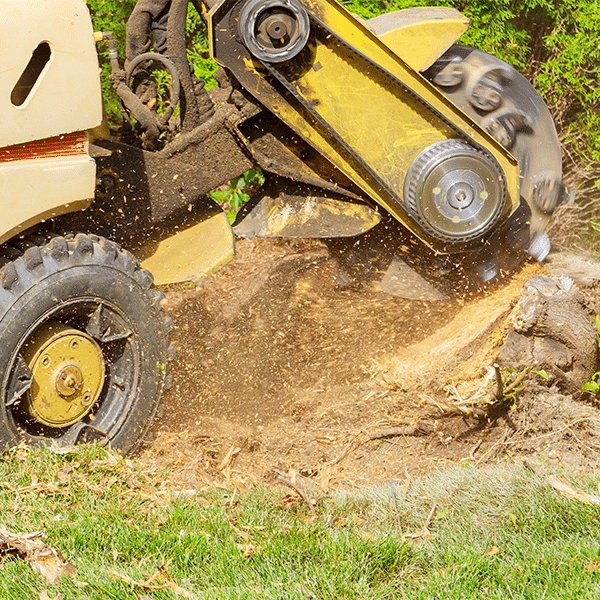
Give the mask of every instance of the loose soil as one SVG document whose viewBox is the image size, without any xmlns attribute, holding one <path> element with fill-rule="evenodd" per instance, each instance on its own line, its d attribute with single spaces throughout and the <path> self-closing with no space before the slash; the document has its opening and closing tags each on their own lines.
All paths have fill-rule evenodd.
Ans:
<svg viewBox="0 0 600 600">
<path fill-rule="evenodd" d="M 301 486 L 325 493 L 335 487 L 367 486 L 459 463 L 480 464 L 487 462 L 514 459 L 593 469 L 600 465 L 600 413 L 596 407 L 546 389 L 531 379 L 517 395 L 516 403 L 482 419 L 448 409 L 475 394 L 485 395 L 490 381 L 486 376 L 502 344 L 510 312 L 525 281 L 532 275 L 548 273 L 549 266 L 528 263 L 509 280 L 483 293 L 435 302 L 409 301 L 380 292 L 374 284 L 356 288 L 342 287 L 337 279 L 335 265 L 324 245 L 311 241 L 255 239 L 238 241 L 236 259 L 198 289 L 168 292 L 165 308 L 175 321 L 173 337 L 178 353 L 171 365 L 175 386 L 165 394 L 165 415 L 153 428 L 154 439 L 143 451 L 139 460 L 158 468 L 170 466 L 170 483 L 186 488 L 213 485 L 239 488 L 259 482 L 274 482 L 282 475 Z"/>
</svg>

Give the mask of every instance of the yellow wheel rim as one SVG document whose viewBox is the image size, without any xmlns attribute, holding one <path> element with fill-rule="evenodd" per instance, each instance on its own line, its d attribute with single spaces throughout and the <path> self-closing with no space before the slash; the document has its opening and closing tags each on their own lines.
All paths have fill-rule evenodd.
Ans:
<svg viewBox="0 0 600 600">
<path fill-rule="evenodd" d="M 28 391 L 26 400 L 28 411 L 38 422 L 51 427 L 60 428 L 72 425 L 88 414 L 101 393 L 105 378 L 105 364 L 101 349 L 95 340 L 85 333 L 68 327 L 58 322 L 50 321 L 36 331 L 23 350 L 23 355 L 33 375 L 33 383 Z"/>
</svg>

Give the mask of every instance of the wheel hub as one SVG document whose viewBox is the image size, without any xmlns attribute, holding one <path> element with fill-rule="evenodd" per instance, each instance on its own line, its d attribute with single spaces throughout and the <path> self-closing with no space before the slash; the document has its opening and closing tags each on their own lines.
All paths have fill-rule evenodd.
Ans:
<svg viewBox="0 0 600 600">
<path fill-rule="evenodd" d="M 411 165 L 405 181 L 404 198 L 408 211 L 424 230 L 435 238 L 451 242 L 466 242 L 479 238 L 492 230 L 498 222 L 506 206 L 506 186 L 503 172 L 495 160 L 488 154 L 471 146 L 462 140 L 451 139 L 433 144 L 422 152 Z"/>
<path fill-rule="evenodd" d="M 466 181 L 461 181 L 452 185 L 451 186 L 447 194 L 447 203 L 453 208 L 457 210 L 461 210 L 469 207 L 473 201 L 475 193 L 470 184 Z M 439 186 L 435 189 L 440 189 L 438 197 L 443 194 L 442 190 Z"/>
<path fill-rule="evenodd" d="M 56 390 L 61 396 L 66 397 L 72 396 L 83 387 L 84 380 L 82 370 L 76 365 L 71 364 L 64 367 L 60 372 L 56 379 Z"/>
<path fill-rule="evenodd" d="M 84 332 L 70 328 L 58 322 L 49 322 L 37 330 L 24 349 L 23 356 L 33 376 L 33 382 L 25 398 L 28 411 L 37 421 L 47 426 L 58 428 L 69 426 L 77 422 L 87 415 L 98 398 L 104 384 L 105 374 L 104 358 L 97 342 Z"/>
</svg>

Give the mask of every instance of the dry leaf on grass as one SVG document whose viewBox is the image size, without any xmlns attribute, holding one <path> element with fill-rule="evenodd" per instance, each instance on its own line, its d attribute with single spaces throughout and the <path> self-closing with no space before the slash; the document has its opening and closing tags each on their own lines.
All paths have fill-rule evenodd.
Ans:
<svg viewBox="0 0 600 600">
<path fill-rule="evenodd" d="M 131 586 L 132 588 L 137 586 L 140 587 L 145 587 L 143 583 L 139 583 L 127 575 L 118 572 L 114 570 L 110 569 L 108 573 L 109 573 L 110 578 L 115 580 L 124 582 Z"/>
<path fill-rule="evenodd" d="M 252 539 L 251 538 L 250 534 L 246 531 L 242 531 L 242 530 L 237 528 L 230 520 L 229 523 L 234 532 L 241 537 L 247 542 L 248 542 Z"/>
<path fill-rule="evenodd" d="M 250 543 L 245 543 L 247 544 L 236 544 L 236 546 L 242 553 L 245 559 L 246 558 L 250 558 L 254 555 L 255 551 L 255 547 L 254 545 Z"/>
<path fill-rule="evenodd" d="M 591 563 L 587 565 L 586 570 L 589 573 L 593 572 L 594 573 L 599 573 L 600 571 L 600 560 L 596 559 Z"/>
<path fill-rule="evenodd" d="M 359 515 L 354 513 L 353 512 L 352 517 L 353 521 L 356 526 L 361 526 L 365 523 L 365 519 Z"/>
<path fill-rule="evenodd" d="M 552 475 L 548 477 L 548 483 L 561 494 L 568 498 L 588 504 L 600 506 L 600 497 L 588 493 L 572 485 L 564 476 L 556 477 Z"/>
<path fill-rule="evenodd" d="M 287 494 L 283 496 L 282 500 L 282 504 L 285 509 L 289 509 L 298 504 L 299 500 L 300 499 L 296 496 L 291 494 Z"/>
<path fill-rule="evenodd" d="M 152 591 L 164 589 L 169 589 L 177 595 L 182 597 L 187 600 L 191 600 L 195 597 L 191 593 L 180 586 L 173 581 L 168 570 L 168 563 L 158 568 L 156 572 L 145 581 L 139 582 L 126 575 L 111 569 L 108 573 L 112 579 L 122 581 L 130 585 L 132 590 L 136 587 L 143 589 L 145 591 Z M 155 584 L 154 581 L 163 582 Z"/>
<path fill-rule="evenodd" d="M 66 562 L 60 551 L 49 547 L 40 540 L 44 536 L 43 532 L 24 534 L 12 533 L 0 526 L 0 552 L 17 555 L 29 564 L 35 573 L 43 577 L 53 584 L 57 582 L 60 577 L 65 575 L 70 576 L 75 574 L 77 570 L 73 564 Z"/>
<path fill-rule="evenodd" d="M 500 553 L 500 551 L 498 547 L 492 546 L 485 551 L 483 552 L 483 556 L 492 556 L 496 555 Z"/>
<path fill-rule="evenodd" d="M 423 540 L 431 538 L 431 533 L 429 528 L 434 518 L 437 511 L 437 503 L 434 501 L 432 507 L 420 531 L 415 533 L 407 532 L 402 535 L 402 539 Z"/>
<path fill-rule="evenodd" d="M 165 585 L 170 589 L 177 595 L 187 599 L 191 599 L 193 598 L 192 594 L 172 581 L 168 581 Z"/>
</svg>

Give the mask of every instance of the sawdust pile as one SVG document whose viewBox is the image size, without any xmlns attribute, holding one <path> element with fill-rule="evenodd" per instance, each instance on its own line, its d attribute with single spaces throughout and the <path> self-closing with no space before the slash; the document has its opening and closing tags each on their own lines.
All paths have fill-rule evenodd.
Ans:
<svg viewBox="0 0 600 600">
<path fill-rule="evenodd" d="M 236 260 L 197 290 L 169 292 L 167 309 L 175 321 L 174 339 L 179 351 L 173 366 L 175 386 L 166 396 L 166 415 L 154 428 L 155 438 L 139 458 L 153 465 L 172 467 L 173 483 L 184 487 L 212 486 L 243 487 L 260 481 L 275 482 L 283 474 L 300 478 L 305 486 L 325 491 L 335 487 L 363 486 L 464 461 L 478 464 L 526 454 L 557 462 L 569 460 L 571 465 L 600 465 L 600 446 L 594 445 L 600 418 L 597 407 L 569 400 L 559 394 L 534 388 L 518 396 L 513 409 L 501 410 L 485 419 L 441 410 L 435 399 L 454 392 L 465 398 L 486 383 L 483 368 L 492 365 L 507 329 L 507 319 L 525 281 L 532 275 L 544 272 L 544 266 L 528 264 L 510 281 L 478 296 L 429 303 L 409 301 L 378 292 L 372 287 L 346 288 L 339 285 L 326 247 L 317 242 L 278 240 L 243 240 L 238 244 Z"/>
</svg>

